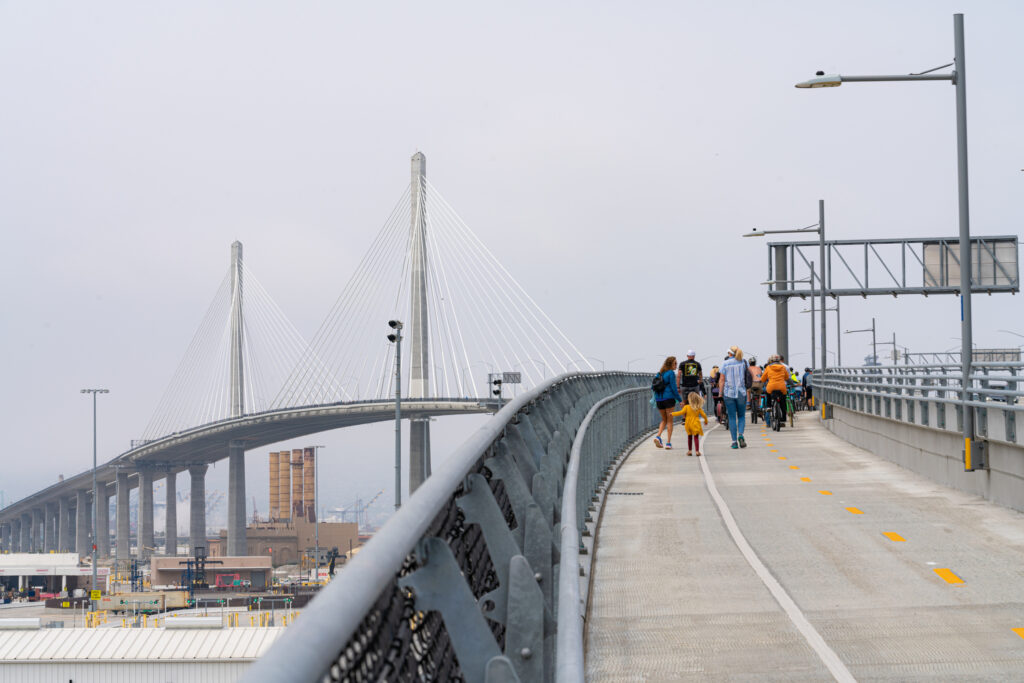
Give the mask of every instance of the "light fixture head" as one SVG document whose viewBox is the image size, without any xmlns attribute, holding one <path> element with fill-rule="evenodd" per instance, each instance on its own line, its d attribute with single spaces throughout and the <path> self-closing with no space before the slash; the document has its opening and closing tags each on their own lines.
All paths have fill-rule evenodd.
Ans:
<svg viewBox="0 0 1024 683">
<path fill-rule="evenodd" d="M 398 338 L 396 334 L 390 334 L 386 336 L 388 340 L 393 343 L 396 342 L 397 338 Z"/>
<path fill-rule="evenodd" d="M 826 74 L 822 71 L 818 71 L 815 78 L 796 84 L 795 87 L 800 88 L 810 88 L 837 87 L 842 84 L 842 77 L 838 74 Z"/>
<path fill-rule="evenodd" d="M 389 326 L 394 329 L 400 329 L 402 328 L 402 324 L 400 321 L 396 320 L 389 320 L 388 323 Z"/>
</svg>

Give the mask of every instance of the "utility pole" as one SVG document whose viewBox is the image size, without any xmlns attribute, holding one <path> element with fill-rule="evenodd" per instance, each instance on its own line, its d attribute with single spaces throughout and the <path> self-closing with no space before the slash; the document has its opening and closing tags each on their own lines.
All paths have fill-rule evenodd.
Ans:
<svg viewBox="0 0 1024 683">
<path fill-rule="evenodd" d="M 109 389 L 82 389 L 79 393 L 92 394 L 93 412 L 93 465 L 92 478 L 93 482 L 92 529 L 91 558 L 92 570 L 92 591 L 98 591 L 97 546 L 97 532 L 96 523 L 98 516 L 97 510 L 99 495 L 97 473 L 97 402 L 96 395 L 109 393 Z M 91 599 L 91 611 L 96 611 L 96 602 Z"/>
<path fill-rule="evenodd" d="M 390 320 L 388 324 L 395 331 L 387 335 L 387 339 L 395 344 L 395 480 L 395 508 L 396 512 L 401 506 L 401 347 L 403 323 L 397 320 Z"/>
</svg>

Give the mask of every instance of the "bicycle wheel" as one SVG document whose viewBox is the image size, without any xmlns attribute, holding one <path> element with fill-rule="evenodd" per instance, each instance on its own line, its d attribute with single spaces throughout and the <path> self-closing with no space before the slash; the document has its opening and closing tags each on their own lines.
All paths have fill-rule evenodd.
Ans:
<svg viewBox="0 0 1024 683">
<path fill-rule="evenodd" d="M 783 404 L 781 400 L 776 400 L 773 407 L 773 431 L 780 431 L 785 417 L 784 412 Z"/>
<path fill-rule="evenodd" d="M 795 409 L 793 404 L 792 399 L 787 401 L 787 410 L 789 421 L 789 425 L 791 428 L 794 427 L 794 421 Z"/>
</svg>

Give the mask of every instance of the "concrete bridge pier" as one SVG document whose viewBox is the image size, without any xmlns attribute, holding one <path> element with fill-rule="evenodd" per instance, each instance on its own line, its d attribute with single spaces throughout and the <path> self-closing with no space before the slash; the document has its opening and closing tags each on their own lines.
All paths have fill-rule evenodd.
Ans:
<svg viewBox="0 0 1024 683">
<path fill-rule="evenodd" d="M 155 544 L 154 537 L 154 531 L 153 478 L 153 471 L 148 468 L 140 468 L 138 472 L 139 482 L 138 544 L 138 557 L 139 561 L 148 560 Z"/>
<path fill-rule="evenodd" d="M 177 500 L 176 485 L 177 473 L 173 471 L 169 471 L 166 477 L 165 484 L 166 499 L 165 508 L 165 548 L 164 553 L 167 555 L 177 555 L 177 510 L 176 506 Z"/>
<path fill-rule="evenodd" d="M 246 535 L 246 504 L 244 446 L 244 442 L 235 440 L 229 443 L 228 507 L 227 556 L 243 556 L 248 554 Z"/>
<path fill-rule="evenodd" d="M 191 478 L 190 511 L 190 541 L 193 554 L 196 548 L 207 547 L 205 509 L 206 511 L 205 475 L 208 469 L 207 464 L 189 466 L 188 470 Z"/>
<path fill-rule="evenodd" d="M 11 524 L 12 528 L 11 548 L 11 552 L 22 552 L 21 547 L 22 534 L 21 536 L 22 521 L 20 517 L 13 520 Z"/>
<path fill-rule="evenodd" d="M 44 551 L 44 537 L 45 517 L 43 508 L 34 508 L 32 514 L 33 514 L 32 535 L 32 552 L 40 553 Z"/>
<path fill-rule="evenodd" d="M 85 489 L 81 489 L 76 492 L 76 530 L 75 547 L 77 554 L 81 557 L 90 556 L 91 552 L 90 537 L 90 532 L 92 515 L 91 512 L 89 490 Z"/>
<path fill-rule="evenodd" d="M 96 515 L 96 530 L 97 556 L 105 558 L 110 556 L 111 543 L 110 536 L 109 503 L 109 495 L 105 484 L 100 484 L 98 488 L 99 494 Z"/>
<path fill-rule="evenodd" d="M 33 551 L 32 542 L 32 527 L 33 521 L 32 516 L 28 514 L 23 514 L 21 520 L 21 534 L 19 546 L 20 552 L 28 553 Z"/>
<path fill-rule="evenodd" d="M 409 466 L 409 490 L 410 496 L 430 475 L 430 418 L 410 419 Z"/>
<path fill-rule="evenodd" d="M 50 552 L 56 550 L 56 524 L 57 512 L 53 503 L 44 503 L 44 517 L 42 537 L 43 552 Z"/>
<path fill-rule="evenodd" d="M 71 536 L 71 499 L 67 496 L 62 496 L 58 502 L 58 515 L 57 552 L 69 552 L 73 548 Z"/>
<path fill-rule="evenodd" d="M 131 544 L 129 507 L 130 489 L 128 478 L 128 472 L 121 470 L 116 473 L 116 506 L 115 510 L 116 520 L 116 552 L 115 559 L 120 560 L 126 560 L 131 558 Z"/>
</svg>

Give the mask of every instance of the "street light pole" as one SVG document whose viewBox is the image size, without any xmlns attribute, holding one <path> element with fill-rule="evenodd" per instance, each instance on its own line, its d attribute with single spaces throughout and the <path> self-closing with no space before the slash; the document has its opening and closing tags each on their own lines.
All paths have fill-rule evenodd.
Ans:
<svg viewBox="0 0 1024 683">
<path fill-rule="evenodd" d="M 98 501 L 97 456 L 97 394 L 104 394 L 109 393 L 109 389 L 82 389 L 79 393 L 92 395 L 93 411 L 93 463 L 92 478 L 93 488 L 91 556 L 92 572 L 92 591 L 99 591 L 98 584 L 97 551 L 98 535 L 96 525 L 98 517 Z M 91 612 L 96 610 L 96 602 L 91 600 Z"/>
<path fill-rule="evenodd" d="M 958 199 L 960 287 L 961 310 L 961 364 L 962 368 L 961 395 L 963 419 L 962 435 L 964 440 L 963 458 L 965 472 L 987 467 L 983 457 L 976 460 L 972 457 L 972 444 L 975 434 L 974 414 L 969 405 L 970 394 L 972 358 L 971 251 L 969 213 L 967 132 L 966 125 L 966 77 L 963 14 L 954 14 L 954 62 L 923 73 L 900 75 L 847 76 L 818 72 L 816 78 L 797 84 L 798 88 L 836 87 L 845 82 L 940 81 L 950 81 L 955 87 Z M 953 65 L 954 70 L 948 73 L 936 74 L 931 72 Z"/>
<path fill-rule="evenodd" d="M 403 323 L 397 320 L 390 320 L 388 324 L 395 331 L 387 336 L 388 340 L 395 344 L 395 470 L 395 511 L 401 507 L 401 346 Z"/>
</svg>

